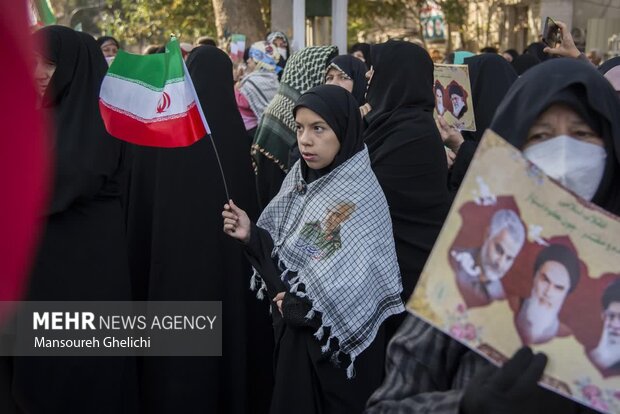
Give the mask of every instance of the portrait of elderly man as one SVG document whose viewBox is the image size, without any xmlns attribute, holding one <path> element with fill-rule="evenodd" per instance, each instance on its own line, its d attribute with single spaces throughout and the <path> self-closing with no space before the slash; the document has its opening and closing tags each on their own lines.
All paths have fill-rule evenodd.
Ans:
<svg viewBox="0 0 620 414">
<path fill-rule="evenodd" d="M 516 327 L 524 345 L 545 343 L 557 336 L 567 336 L 571 334 L 571 329 L 559 321 L 559 314 L 567 296 L 574 291 L 579 281 L 580 275 L 579 261 L 575 253 L 565 245 L 553 244 L 544 248 L 535 258 L 533 282 L 531 293 L 529 297 L 521 301 L 515 321 Z"/>
<path fill-rule="evenodd" d="M 589 352 L 588 356 L 595 366 L 606 375 L 616 375 L 620 374 L 620 280 L 616 280 L 607 287 L 602 296 L 602 312 L 603 326 L 601 336 L 597 346 Z"/>
<path fill-rule="evenodd" d="M 450 100 L 452 104 L 452 109 L 451 113 L 458 119 L 461 119 L 467 111 L 467 94 L 463 87 L 454 81 L 449 84 L 447 89 Z"/>
<path fill-rule="evenodd" d="M 300 231 L 301 239 L 307 244 L 307 248 L 314 251 L 314 258 L 319 259 L 326 259 L 332 256 L 335 252 L 339 250 L 342 244 L 340 232 L 342 224 L 348 220 L 356 209 L 355 204 L 350 202 L 340 202 L 329 208 L 323 221 L 317 221 L 305 223 Z"/>
<path fill-rule="evenodd" d="M 525 229 L 521 220 L 513 210 L 501 209 L 494 213 L 486 230 L 484 240 L 480 247 L 469 249 L 453 249 L 450 254 L 455 268 L 457 285 L 465 302 L 468 307 L 486 306 L 493 301 L 505 299 L 506 295 L 501 280 L 512 266 L 516 257 L 521 250 L 525 241 Z"/>
</svg>

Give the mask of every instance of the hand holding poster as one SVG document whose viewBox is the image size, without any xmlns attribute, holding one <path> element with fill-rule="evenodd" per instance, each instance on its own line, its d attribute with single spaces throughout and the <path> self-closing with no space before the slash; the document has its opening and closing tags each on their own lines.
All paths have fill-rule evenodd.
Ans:
<svg viewBox="0 0 620 414">
<path fill-rule="evenodd" d="M 468 67 L 467 65 L 453 65 L 435 64 L 434 69 L 434 92 L 436 101 L 434 117 L 442 116 L 447 121 L 448 125 L 453 126 L 460 130 L 471 131 L 476 131 L 475 121 Z"/>
<path fill-rule="evenodd" d="M 233 62 L 243 62 L 243 58 L 245 49 L 246 40 L 246 36 L 242 34 L 231 34 L 230 51 L 230 55 Z"/>
<path fill-rule="evenodd" d="M 492 361 L 500 364 L 526 344 L 549 358 L 542 382 L 545 387 L 603 412 L 620 413 L 620 270 L 620 219 L 568 192 L 523 158 L 520 152 L 489 130 L 484 136 L 414 293 L 408 305 L 410 311 Z"/>
</svg>

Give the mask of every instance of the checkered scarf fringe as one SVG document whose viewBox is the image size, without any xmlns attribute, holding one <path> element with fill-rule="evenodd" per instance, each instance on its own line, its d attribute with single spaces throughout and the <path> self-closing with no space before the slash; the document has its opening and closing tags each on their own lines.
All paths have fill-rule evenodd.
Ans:
<svg viewBox="0 0 620 414">
<path fill-rule="evenodd" d="M 296 276 L 288 281 L 291 286 L 290 293 L 309 298 L 312 303 L 312 308 L 305 318 L 312 319 L 317 311 L 322 314 L 322 325 L 313 335 L 322 342 L 326 326 L 330 328 L 330 333 L 321 350 L 325 353 L 329 351 L 333 340 L 337 339 L 339 347 L 332 356 L 332 361 L 337 361 L 340 353 L 348 354 L 351 360 L 347 373 L 348 378 L 354 377 L 354 359 L 372 343 L 382 322 L 390 316 L 405 311 L 400 296 L 402 285 L 396 255 L 390 216 L 386 199 L 371 168 L 368 152 L 365 148 L 328 174 L 307 185 L 302 178 L 299 161 L 294 165 L 282 184 L 281 190 L 265 209 L 256 224 L 269 232 L 274 242 L 272 257 L 278 257 L 282 280 L 286 280 L 287 272 L 297 272 Z M 355 204 L 354 212 L 340 227 L 341 244 L 334 254 L 316 258 L 316 247 L 309 249 L 301 234 L 303 224 L 322 222 L 328 210 L 338 204 L 343 202 Z M 258 289 L 257 297 L 263 299 L 266 286 L 255 269 L 251 282 L 251 289 Z M 298 290 L 300 284 L 305 285 L 305 293 Z"/>
</svg>

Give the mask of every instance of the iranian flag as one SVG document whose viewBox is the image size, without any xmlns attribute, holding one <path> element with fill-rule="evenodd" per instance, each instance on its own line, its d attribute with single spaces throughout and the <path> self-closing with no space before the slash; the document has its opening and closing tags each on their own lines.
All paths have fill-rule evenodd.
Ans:
<svg viewBox="0 0 620 414">
<path fill-rule="evenodd" d="M 112 136 L 134 144 L 157 147 L 181 147 L 191 145 L 210 132 L 190 77 L 184 63 L 178 41 L 174 39 L 167 44 L 165 53 L 149 55 L 135 55 L 119 50 L 101 86 L 99 103 L 101 114 L 107 130 Z"/>
<path fill-rule="evenodd" d="M 31 26 L 40 26 L 38 27 L 49 25 L 56 24 L 56 18 L 48 0 L 29 0 L 28 4 L 29 8 L 29 21 Z"/>
</svg>

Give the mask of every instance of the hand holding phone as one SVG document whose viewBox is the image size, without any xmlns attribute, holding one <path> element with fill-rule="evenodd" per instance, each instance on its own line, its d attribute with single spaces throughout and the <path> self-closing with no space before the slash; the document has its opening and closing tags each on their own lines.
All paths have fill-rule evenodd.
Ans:
<svg viewBox="0 0 620 414">
<path fill-rule="evenodd" d="M 581 53 L 577 48 L 570 32 L 567 27 L 563 22 L 557 21 L 547 18 L 545 25 L 545 29 L 543 33 L 543 42 L 548 45 L 543 51 L 548 54 L 563 57 L 567 57 L 578 58 Z M 553 27 L 557 27 L 557 33 L 555 28 Z M 546 36 L 547 32 L 550 35 Z"/>
</svg>

